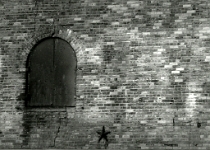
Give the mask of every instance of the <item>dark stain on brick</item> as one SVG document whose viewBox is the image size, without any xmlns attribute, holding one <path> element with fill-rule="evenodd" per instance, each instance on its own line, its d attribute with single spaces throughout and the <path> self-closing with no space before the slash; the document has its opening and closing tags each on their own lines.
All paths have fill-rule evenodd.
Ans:
<svg viewBox="0 0 210 150">
<path fill-rule="evenodd" d="M 3 1 L 0 1 L 0 5 L 3 6 L 4 5 Z"/>
<path fill-rule="evenodd" d="M 25 93 L 21 93 L 17 98 L 17 101 L 25 101 L 26 97 Z"/>
<path fill-rule="evenodd" d="M 175 119 L 173 117 L 173 126 L 175 126 Z"/>
<path fill-rule="evenodd" d="M 178 144 L 164 144 L 164 146 L 174 147 L 178 147 Z"/>
<path fill-rule="evenodd" d="M 204 83 L 203 83 L 202 87 L 204 92 L 206 93 L 210 93 L 210 82 L 206 82 Z"/>
<path fill-rule="evenodd" d="M 197 127 L 200 128 L 201 127 L 201 123 L 199 122 L 197 122 Z"/>
<path fill-rule="evenodd" d="M 116 85 L 112 85 L 111 84 L 110 89 L 117 89 L 118 86 Z"/>
<path fill-rule="evenodd" d="M 104 45 L 103 49 L 104 57 L 104 61 L 106 61 L 110 63 L 114 55 L 113 56 L 114 52 L 114 49 L 112 45 Z"/>
<path fill-rule="evenodd" d="M 14 107 L 16 108 L 17 112 L 23 111 L 23 107 L 19 106 Z"/>
<path fill-rule="evenodd" d="M 29 114 L 26 112 L 24 112 L 23 115 L 23 121 L 24 121 L 22 125 L 23 127 L 23 132 L 21 136 L 22 137 L 23 137 L 22 147 L 28 146 L 30 138 L 30 132 L 32 128 L 31 124 L 32 122 L 33 115 Z"/>
</svg>

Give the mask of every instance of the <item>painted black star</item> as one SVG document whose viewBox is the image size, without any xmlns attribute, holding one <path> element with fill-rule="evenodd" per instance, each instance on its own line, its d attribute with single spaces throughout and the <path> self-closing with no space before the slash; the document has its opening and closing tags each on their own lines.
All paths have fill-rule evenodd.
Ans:
<svg viewBox="0 0 210 150">
<path fill-rule="evenodd" d="M 103 125 L 102 130 L 103 131 L 97 131 L 97 132 L 100 136 L 98 142 L 99 144 L 101 140 L 104 139 L 106 141 L 105 145 L 105 149 L 108 145 L 108 140 L 107 135 L 111 133 L 112 132 L 108 131 L 106 133 L 105 128 Z"/>
</svg>

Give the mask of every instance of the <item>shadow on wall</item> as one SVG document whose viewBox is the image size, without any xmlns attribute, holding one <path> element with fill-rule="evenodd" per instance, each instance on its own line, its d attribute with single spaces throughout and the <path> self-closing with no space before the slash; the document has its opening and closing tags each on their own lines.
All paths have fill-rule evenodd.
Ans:
<svg viewBox="0 0 210 150">
<path fill-rule="evenodd" d="M 32 118 L 32 116 L 28 114 L 26 108 L 26 104 L 28 97 L 27 92 L 28 94 L 27 90 L 28 80 L 27 73 L 28 75 L 28 70 L 27 70 L 24 75 L 24 77 L 26 80 L 24 87 L 24 93 L 19 94 L 19 96 L 17 96 L 17 100 L 19 105 L 16 106 L 16 111 L 19 112 L 23 113 L 22 121 L 24 122 L 22 124 L 23 130 L 20 136 L 22 139 L 23 137 L 23 141 L 21 147 L 21 149 L 24 145 L 28 145 L 29 140 L 30 136 L 30 134 L 29 134 L 32 128 L 31 124 Z M 27 62 L 26 65 L 27 67 Z"/>
<path fill-rule="evenodd" d="M 23 130 L 21 135 L 19 136 L 23 139 L 22 141 L 21 148 L 51 148 L 56 147 L 55 143 L 57 138 L 60 131 L 61 124 L 65 124 L 67 118 L 64 111 L 58 111 L 51 109 L 47 111 L 45 111 L 46 109 L 40 111 L 39 108 L 32 109 L 25 106 L 21 107 L 23 108 L 16 108 L 18 112 L 23 112 L 23 116 L 22 121 L 23 121 L 22 126 Z M 22 96 L 24 95 L 20 93 L 19 100 L 27 100 L 26 96 Z M 60 120 L 62 119 L 63 121 Z"/>
<path fill-rule="evenodd" d="M 17 100 L 23 105 L 19 106 L 16 106 L 17 113 L 18 112 L 22 112 L 23 114 L 23 124 L 22 122 L 23 131 L 21 135 L 19 136 L 23 138 L 23 140 L 21 148 L 23 148 L 29 144 L 30 134 L 31 128 L 32 130 L 32 125 L 31 125 L 33 118 L 33 116 L 27 113 L 26 105 L 27 97 L 27 93 L 25 89 L 25 93 L 21 93 L 17 98 Z"/>
</svg>

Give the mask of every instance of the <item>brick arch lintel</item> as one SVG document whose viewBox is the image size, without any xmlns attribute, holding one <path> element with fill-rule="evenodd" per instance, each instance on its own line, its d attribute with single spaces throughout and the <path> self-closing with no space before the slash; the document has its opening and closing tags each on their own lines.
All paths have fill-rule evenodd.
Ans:
<svg viewBox="0 0 210 150">
<path fill-rule="evenodd" d="M 76 54 L 76 57 L 78 57 L 79 53 L 83 53 L 82 52 L 85 48 L 85 47 L 82 41 L 78 38 L 77 34 L 70 29 L 68 28 L 63 28 L 60 26 L 57 27 L 55 31 L 53 27 L 51 27 L 47 26 L 49 27 L 45 27 L 39 28 L 36 32 L 36 33 L 31 36 L 26 38 L 25 41 L 24 46 L 23 46 L 25 50 L 27 56 L 31 51 L 34 45 L 41 40 L 45 38 L 56 37 L 60 38 L 66 41 L 71 45 L 74 50 Z"/>
</svg>

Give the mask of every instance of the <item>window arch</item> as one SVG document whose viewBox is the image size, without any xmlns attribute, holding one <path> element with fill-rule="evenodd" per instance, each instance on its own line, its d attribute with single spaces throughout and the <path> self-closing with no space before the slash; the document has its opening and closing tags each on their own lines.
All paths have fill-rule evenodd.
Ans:
<svg viewBox="0 0 210 150">
<path fill-rule="evenodd" d="M 68 106 L 75 106 L 75 99 L 74 99 L 76 92 L 75 84 L 76 82 L 76 58 L 75 53 L 73 49 L 69 43 L 62 39 L 54 37 L 46 38 L 37 43 L 32 49 L 32 50 L 28 57 L 27 64 L 27 70 L 28 68 L 27 77 L 27 98 L 26 105 L 31 107 L 36 106 L 40 107 L 43 106 L 59 107 Z"/>
</svg>

